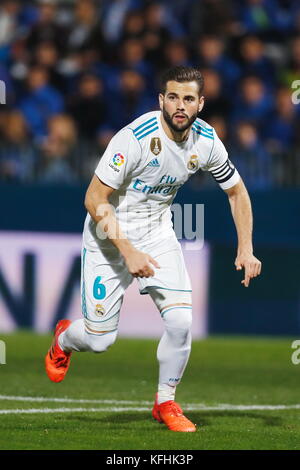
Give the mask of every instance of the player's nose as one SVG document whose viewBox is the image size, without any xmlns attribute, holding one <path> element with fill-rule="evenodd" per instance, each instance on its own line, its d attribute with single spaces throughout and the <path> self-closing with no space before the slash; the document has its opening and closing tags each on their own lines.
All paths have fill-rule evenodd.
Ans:
<svg viewBox="0 0 300 470">
<path fill-rule="evenodd" d="M 179 111 L 183 111 L 185 110 L 184 103 L 179 101 L 177 104 L 177 110 Z"/>
</svg>

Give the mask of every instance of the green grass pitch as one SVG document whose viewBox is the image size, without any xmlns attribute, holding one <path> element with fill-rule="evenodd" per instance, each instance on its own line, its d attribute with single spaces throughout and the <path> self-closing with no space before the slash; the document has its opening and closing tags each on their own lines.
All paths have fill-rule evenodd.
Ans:
<svg viewBox="0 0 300 470">
<path fill-rule="evenodd" d="M 11 335 L 0 335 L 6 344 L 6 365 L 0 365 L 0 449 L 54 449 L 139 450 L 184 450 L 207 449 L 211 450 L 236 449 L 300 449 L 300 397 L 299 393 L 300 365 L 293 365 L 291 361 L 291 339 L 249 338 L 229 338 L 213 337 L 206 340 L 194 342 L 190 360 L 183 379 L 177 390 L 177 400 L 183 407 L 187 416 L 197 424 L 197 433 L 174 433 L 151 418 L 151 407 L 156 389 L 157 375 L 156 351 L 157 341 L 120 339 L 105 354 L 75 353 L 66 379 L 60 384 L 51 383 L 44 372 L 44 355 L 51 341 L 51 336 L 22 331 Z M 26 400 L 19 397 L 32 397 Z"/>
</svg>

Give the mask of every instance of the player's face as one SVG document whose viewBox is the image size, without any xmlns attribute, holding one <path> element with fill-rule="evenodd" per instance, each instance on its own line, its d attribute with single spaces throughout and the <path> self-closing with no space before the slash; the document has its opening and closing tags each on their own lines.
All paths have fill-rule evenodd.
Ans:
<svg viewBox="0 0 300 470">
<path fill-rule="evenodd" d="M 179 83 L 175 81 L 168 81 L 165 94 L 160 94 L 159 96 L 160 108 L 163 114 L 163 116 L 169 127 L 176 132 L 183 132 L 190 127 L 197 117 L 198 113 L 202 110 L 204 102 L 203 96 L 199 97 L 198 89 L 198 85 L 196 81 Z"/>
</svg>

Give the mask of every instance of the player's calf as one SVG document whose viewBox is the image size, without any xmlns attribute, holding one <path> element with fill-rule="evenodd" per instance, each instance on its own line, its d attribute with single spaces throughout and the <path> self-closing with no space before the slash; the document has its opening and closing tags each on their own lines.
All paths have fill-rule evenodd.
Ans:
<svg viewBox="0 0 300 470">
<path fill-rule="evenodd" d="M 86 339 L 89 350 L 95 353 L 101 353 L 107 351 L 108 348 L 113 345 L 117 337 L 117 330 L 113 330 L 115 331 L 110 331 L 99 333 L 101 332 L 92 334 L 86 331 Z"/>
</svg>

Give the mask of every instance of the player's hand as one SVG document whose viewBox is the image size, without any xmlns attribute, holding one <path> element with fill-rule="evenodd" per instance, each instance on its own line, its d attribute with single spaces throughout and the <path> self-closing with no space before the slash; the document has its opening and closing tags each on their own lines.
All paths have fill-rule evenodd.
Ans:
<svg viewBox="0 0 300 470">
<path fill-rule="evenodd" d="M 149 277 L 154 276 L 154 271 L 151 264 L 157 268 L 160 268 L 158 262 L 148 254 L 138 250 L 135 250 L 125 257 L 125 261 L 129 272 L 135 277 L 144 277 L 148 278 Z"/>
<path fill-rule="evenodd" d="M 262 263 L 252 254 L 248 253 L 244 254 L 242 253 L 237 255 L 235 262 L 236 270 L 240 270 L 243 268 L 245 269 L 244 278 L 241 282 L 244 286 L 244 287 L 248 287 L 251 279 L 257 277 L 261 272 Z"/>
</svg>

